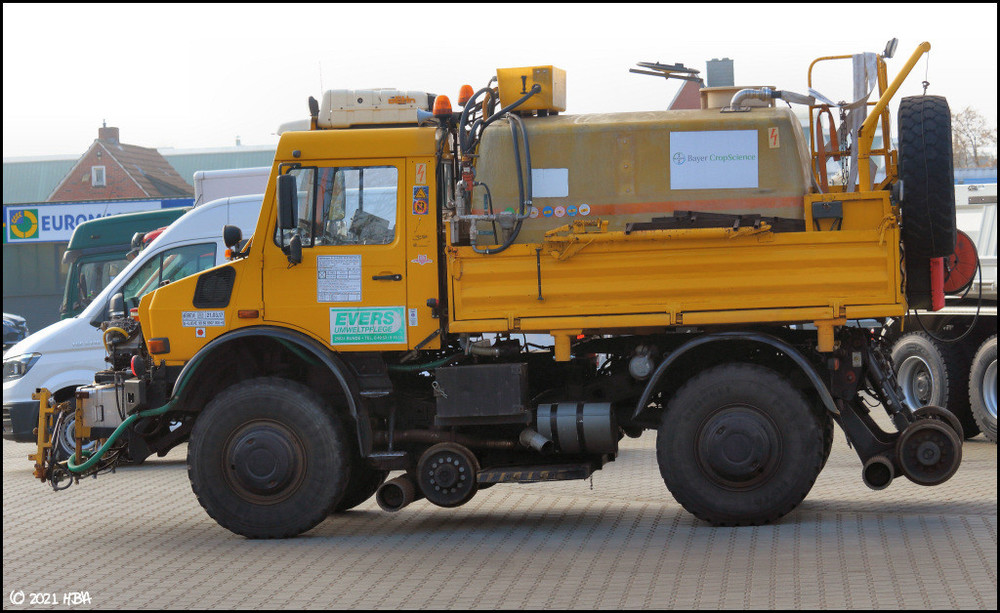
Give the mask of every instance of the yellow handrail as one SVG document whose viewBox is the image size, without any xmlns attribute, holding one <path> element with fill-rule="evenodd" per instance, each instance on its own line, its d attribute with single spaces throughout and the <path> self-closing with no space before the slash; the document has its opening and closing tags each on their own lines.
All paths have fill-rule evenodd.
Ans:
<svg viewBox="0 0 1000 613">
<path fill-rule="evenodd" d="M 858 155 L 859 179 L 859 191 L 869 191 L 873 188 L 868 162 L 874 137 L 875 127 L 880 116 L 885 109 L 916 63 L 922 55 L 930 50 L 931 46 L 929 42 L 922 42 L 907 61 L 897 76 L 882 95 L 861 127 L 858 134 L 859 151 Z"/>
</svg>

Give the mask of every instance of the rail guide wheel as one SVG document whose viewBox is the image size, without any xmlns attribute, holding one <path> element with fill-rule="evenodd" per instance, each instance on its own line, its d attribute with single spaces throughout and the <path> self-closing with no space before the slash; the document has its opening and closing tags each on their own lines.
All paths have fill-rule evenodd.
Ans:
<svg viewBox="0 0 1000 613">
<path fill-rule="evenodd" d="M 456 507 L 466 503 L 475 495 L 478 490 L 476 479 L 479 468 L 478 462 L 474 454 L 464 446 L 453 443 L 440 443 L 431 447 L 421 455 L 417 467 L 417 479 L 420 489 L 427 500 L 441 507 Z"/>
<path fill-rule="evenodd" d="M 896 458 L 905 476 L 918 485 L 933 486 L 944 482 L 953 476 L 961 463 L 962 449 L 961 439 L 953 429 L 938 419 L 924 418 L 912 423 L 901 433 L 896 445 Z"/>
</svg>

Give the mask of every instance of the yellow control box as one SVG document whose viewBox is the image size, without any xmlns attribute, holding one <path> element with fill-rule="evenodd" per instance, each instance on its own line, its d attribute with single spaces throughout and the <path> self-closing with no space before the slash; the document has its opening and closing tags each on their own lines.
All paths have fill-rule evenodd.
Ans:
<svg viewBox="0 0 1000 613">
<path fill-rule="evenodd" d="M 534 66 L 528 67 L 497 69 L 500 104 L 504 107 L 511 104 L 529 92 L 534 84 L 541 85 L 541 91 L 530 98 L 516 110 L 523 111 L 539 111 L 562 112 L 566 110 L 566 75 L 564 70 L 551 66 Z"/>
</svg>

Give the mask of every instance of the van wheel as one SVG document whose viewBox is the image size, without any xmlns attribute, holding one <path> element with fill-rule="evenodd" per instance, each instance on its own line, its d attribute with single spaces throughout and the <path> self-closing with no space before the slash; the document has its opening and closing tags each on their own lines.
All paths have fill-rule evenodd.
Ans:
<svg viewBox="0 0 1000 613">
<path fill-rule="evenodd" d="M 59 432 L 52 432 L 52 438 L 58 438 L 53 449 L 54 458 L 58 462 L 67 460 L 75 454 L 75 435 L 76 427 L 75 416 L 76 400 L 74 396 L 69 399 L 70 405 L 69 414 L 65 416 L 60 425 Z M 97 450 L 97 442 L 90 439 L 84 439 L 82 447 L 82 451 L 86 453 Z M 76 463 L 82 463 L 82 459 L 77 459 Z"/>
<path fill-rule="evenodd" d="M 210 516 L 230 531 L 252 538 L 282 538 L 294 536 L 313 528 L 328 516 L 345 495 L 351 469 L 350 447 L 343 424 L 312 390 L 298 383 L 276 378 L 259 378 L 233 385 L 214 398 L 197 419 L 192 430 L 188 451 L 188 471 L 193 491 Z"/>
<path fill-rule="evenodd" d="M 921 259 L 951 256 L 955 252 L 957 231 L 956 225 L 950 107 L 943 96 L 914 96 L 901 98 L 898 115 L 899 155 L 899 175 L 903 188 L 901 203 L 901 233 L 907 257 Z"/>
<path fill-rule="evenodd" d="M 973 359 L 970 373 L 969 386 L 971 409 L 972 414 L 986 438 L 993 443 L 997 443 L 997 336 L 995 333 L 980 346 Z"/>
<path fill-rule="evenodd" d="M 903 392 L 904 400 L 912 412 L 926 405 L 943 407 L 957 417 L 961 425 L 963 438 L 970 438 L 979 433 L 979 428 L 972 416 L 968 399 L 968 359 L 957 345 L 938 342 L 923 332 L 907 333 L 897 341 L 892 348 L 892 360 L 898 383 Z"/>
<path fill-rule="evenodd" d="M 822 416 L 786 378 L 767 368 L 755 365 L 730 363 L 710 368 L 688 381 L 669 403 L 658 432 L 657 456 L 661 474 L 672 495 L 692 514 L 715 525 L 758 525 L 773 522 L 795 508 L 806 496 L 823 466 L 827 442 Z"/>
</svg>

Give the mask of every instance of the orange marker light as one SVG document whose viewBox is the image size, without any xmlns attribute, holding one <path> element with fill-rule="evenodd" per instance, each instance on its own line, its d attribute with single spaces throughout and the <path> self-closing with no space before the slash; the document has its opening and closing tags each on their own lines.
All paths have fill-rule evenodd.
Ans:
<svg viewBox="0 0 1000 613">
<path fill-rule="evenodd" d="M 442 95 L 438 95 L 435 100 L 433 108 L 433 114 L 438 117 L 449 116 L 452 114 L 452 108 L 449 97 Z"/>
<path fill-rule="evenodd" d="M 169 339 L 164 337 L 152 338 L 147 341 L 147 345 L 148 349 L 151 354 L 164 354 L 170 352 Z"/>
<path fill-rule="evenodd" d="M 474 93 L 473 89 L 471 85 L 466 84 L 461 86 L 459 93 L 458 100 L 458 104 L 461 106 L 465 106 L 468 101 L 470 100 Z"/>
</svg>

